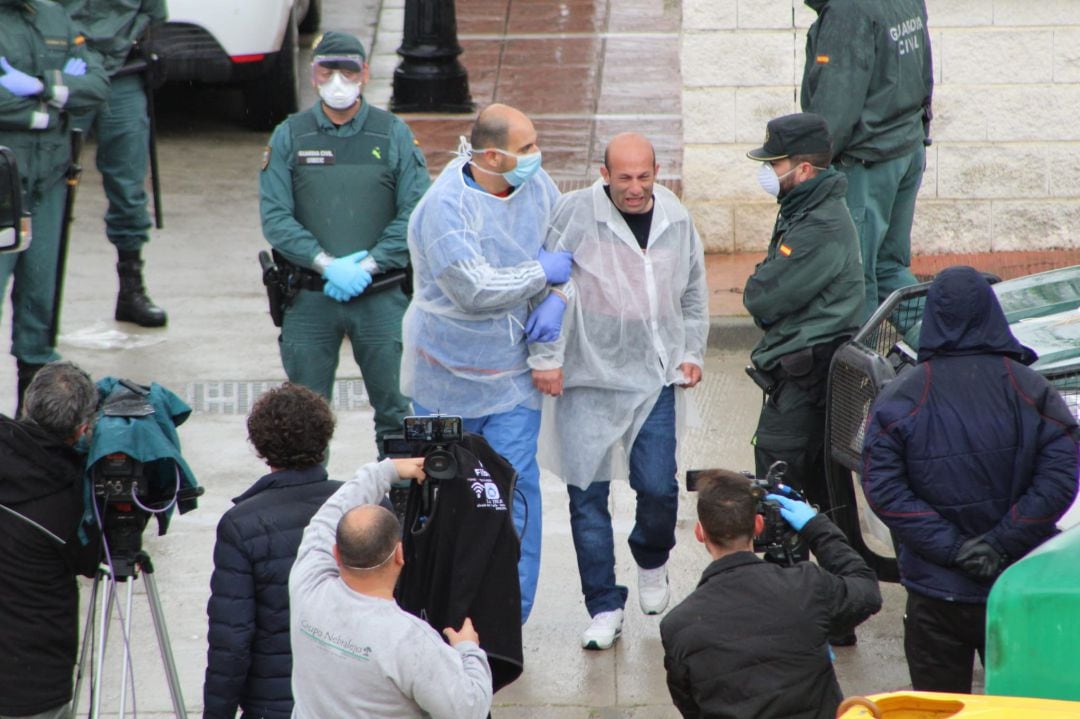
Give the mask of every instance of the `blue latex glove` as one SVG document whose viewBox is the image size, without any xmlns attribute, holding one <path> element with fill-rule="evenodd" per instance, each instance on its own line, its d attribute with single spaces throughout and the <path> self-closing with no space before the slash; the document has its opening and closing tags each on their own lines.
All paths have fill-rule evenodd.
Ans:
<svg viewBox="0 0 1080 719">
<path fill-rule="evenodd" d="M 549 284 L 561 284 L 569 281 L 572 265 L 572 253 L 563 251 L 557 252 L 549 252 L 541 247 L 536 259 L 541 265 Z"/>
<path fill-rule="evenodd" d="M 352 298 L 349 293 L 339 287 L 330 281 L 327 281 L 323 290 L 325 295 L 339 302 L 346 303 Z"/>
<path fill-rule="evenodd" d="M 525 328 L 528 343 L 541 342 L 539 343 L 552 342 L 558 339 L 560 333 L 563 316 L 566 304 L 562 297 L 552 292 L 533 310 L 526 321 Z"/>
<path fill-rule="evenodd" d="M 79 58 L 69 58 L 62 71 L 65 74 L 73 76 L 85 76 L 87 66 L 85 61 Z"/>
<path fill-rule="evenodd" d="M 12 94 L 21 97 L 27 97 L 39 95 L 43 92 L 44 86 L 41 80 L 16 69 L 10 65 L 5 57 L 0 57 L 0 68 L 5 74 L 0 77 L 0 84 Z"/>
<path fill-rule="evenodd" d="M 801 531 L 805 524 L 817 514 L 816 510 L 807 503 L 794 500 L 782 495 L 776 494 L 767 494 L 766 499 L 774 501 L 780 505 L 780 512 L 785 521 L 796 531 Z"/>
<path fill-rule="evenodd" d="M 334 284 L 339 292 L 345 295 L 345 302 L 361 294 L 372 281 L 372 275 L 359 264 L 368 255 L 368 251 L 360 251 L 352 254 L 334 259 L 322 274 L 327 281 L 327 287 Z M 324 287 L 324 291 L 328 296 L 332 296 Z"/>
</svg>

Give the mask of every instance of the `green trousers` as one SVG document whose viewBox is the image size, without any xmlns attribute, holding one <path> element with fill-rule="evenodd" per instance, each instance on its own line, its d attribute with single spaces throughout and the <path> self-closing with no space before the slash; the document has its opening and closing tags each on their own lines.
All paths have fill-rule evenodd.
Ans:
<svg viewBox="0 0 1080 719">
<path fill-rule="evenodd" d="M 841 162 L 837 166 L 848 178 L 847 203 L 860 239 L 865 285 L 865 320 L 893 291 L 917 283 L 910 270 L 911 256 L 910 238 L 916 201 L 925 166 L 925 147 L 920 146 L 916 151 L 895 159 L 869 164 Z"/>
<path fill-rule="evenodd" d="M 149 124 L 146 93 L 142 76 L 137 74 L 112 79 L 105 104 L 95 113 L 76 118 L 75 124 L 85 131 L 92 127 L 97 144 L 96 163 L 102 179 L 108 205 L 105 217 L 107 238 L 120 251 L 138 250 L 148 241 L 151 222 L 147 207 L 146 179 L 149 167 Z"/>
<path fill-rule="evenodd" d="M 25 251 L 0 255 L 0 300 L 5 297 L 8 281 L 12 278 L 12 343 L 11 354 L 21 361 L 31 364 L 43 364 L 60 359 L 51 341 L 50 333 L 55 294 L 57 261 L 64 203 L 66 196 L 66 184 L 61 178 L 37 197 L 31 196 L 32 243 Z"/>
<path fill-rule="evenodd" d="M 331 400 L 342 340 L 348 337 L 371 404 L 374 409 L 376 438 L 381 439 L 385 433 L 400 430 L 404 417 L 410 413 L 410 401 L 400 393 L 401 333 L 402 319 L 409 301 L 399 289 L 393 288 L 367 296 L 363 294 L 347 303 L 340 303 L 317 291 L 301 290 L 285 314 L 279 342 L 283 366 L 290 381 L 307 387 Z"/>
</svg>

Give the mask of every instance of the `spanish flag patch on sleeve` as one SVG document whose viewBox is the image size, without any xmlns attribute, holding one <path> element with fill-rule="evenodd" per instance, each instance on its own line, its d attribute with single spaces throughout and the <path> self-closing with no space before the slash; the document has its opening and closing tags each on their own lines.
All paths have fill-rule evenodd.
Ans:
<svg viewBox="0 0 1080 719">
<path fill-rule="evenodd" d="M 828 64 L 830 61 L 830 57 L 827 55 L 816 55 L 816 64 Z"/>
<path fill-rule="evenodd" d="M 792 249 L 785 244 L 781 243 L 778 248 L 780 253 L 786 257 L 789 257 L 792 253 Z"/>
</svg>

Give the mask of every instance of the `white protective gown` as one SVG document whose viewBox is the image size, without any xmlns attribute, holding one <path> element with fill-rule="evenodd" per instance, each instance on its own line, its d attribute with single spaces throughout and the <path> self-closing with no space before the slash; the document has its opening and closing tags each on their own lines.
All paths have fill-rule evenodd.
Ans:
<svg viewBox="0 0 1080 719">
<path fill-rule="evenodd" d="M 559 192 L 551 179 L 542 169 L 505 199 L 467 185 L 461 168 L 470 158 L 462 156 L 450 162 L 417 205 L 408 224 L 408 241 L 414 276 L 414 295 L 404 318 L 401 392 L 430 410 L 467 417 L 479 417 L 504 412 L 522 404 L 538 409 L 540 397 L 532 386 L 523 328 L 528 316 L 531 298 L 546 291 L 547 280 L 537 257 Z"/>
<path fill-rule="evenodd" d="M 664 386 L 683 382 L 679 365 L 687 361 L 703 367 L 709 322 L 703 248 L 689 214 L 673 193 L 658 184 L 654 188 L 654 211 L 646 252 L 642 249 L 599 180 L 590 187 L 563 196 L 556 207 L 545 244 L 548 250 L 567 250 L 574 254 L 570 299 L 558 342 L 531 345 L 530 366 L 535 369 L 564 368 L 564 394 L 545 406 L 540 462 L 574 486 L 586 488 L 591 482 L 622 478 L 633 442 Z M 680 417 L 687 416 L 684 392 L 676 389 Z"/>
</svg>

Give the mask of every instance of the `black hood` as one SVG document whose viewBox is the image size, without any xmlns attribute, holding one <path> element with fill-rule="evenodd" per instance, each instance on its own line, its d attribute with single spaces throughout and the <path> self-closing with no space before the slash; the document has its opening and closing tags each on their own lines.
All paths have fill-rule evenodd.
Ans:
<svg viewBox="0 0 1080 719">
<path fill-rule="evenodd" d="M 919 362 L 941 355 L 999 354 L 1008 356 L 1025 364 L 1030 364 L 1037 359 L 1037 353 L 1019 343 L 1011 332 L 996 295 L 987 280 L 975 269 L 965 266 L 954 266 L 939 273 L 929 288 L 919 343 Z"/>
<path fill-rule="evenodd" d="M 18 422 L 0 414 L 0 503 L 12 507 L 24 502 L 48 496 L 69 489 L 82 478 L 83 457 L 60 439 L 29 422 Z"/>
</svg>

